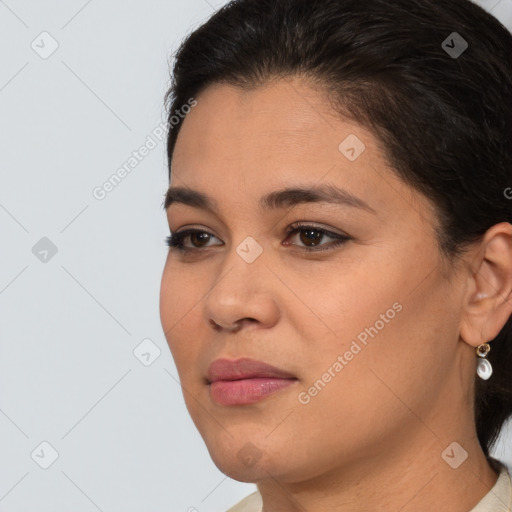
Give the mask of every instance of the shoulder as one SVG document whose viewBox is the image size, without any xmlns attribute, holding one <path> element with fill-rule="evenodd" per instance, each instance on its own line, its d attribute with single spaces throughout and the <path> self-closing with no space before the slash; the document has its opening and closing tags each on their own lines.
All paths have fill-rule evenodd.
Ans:
<svg viewBox="0 0 512 512">
<path fill-rule="evenodd" d="M 489 460 L 492 467 L 496 469 L 499 473 L 498 478 L 494 486 L 470 512 L 512 512 L 512 479 L 511 470 L 503 463 L 496 459 Z"/>
<path fill-rule="evenodd" d="M 249 495 L 226 511 L 229 512 L 261 512 L 262 503 L 262 499 L 260 493 L 257 491 Z"/>
</svg>

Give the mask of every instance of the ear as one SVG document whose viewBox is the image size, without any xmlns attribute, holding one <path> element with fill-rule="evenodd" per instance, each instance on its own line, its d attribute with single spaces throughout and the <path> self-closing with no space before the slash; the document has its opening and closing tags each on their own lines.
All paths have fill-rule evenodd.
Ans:
<svg viewBox="0 0 512 512">
<path fill-rule="evenodd" d="M 460 331 L 460 336 L 465 342 L 474 347 L 494 339 L 502 329 L 512 313 L 512 224 L 504 222 L 492 226 L 486 233 L 474 252 L 470 264 L 468 279 L 467 293 L 464 299 Z"/>
</svg>

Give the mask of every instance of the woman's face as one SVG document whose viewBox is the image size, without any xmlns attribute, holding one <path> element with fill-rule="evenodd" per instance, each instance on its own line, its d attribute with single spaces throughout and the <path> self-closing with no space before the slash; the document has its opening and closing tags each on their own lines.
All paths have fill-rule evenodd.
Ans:
<svg viewBox="0 0 512 512">
<path fill-rule="evenodd" d="M 389 169 L 373 135 L 358 125 L 336 117 L 323 96 L 300 80 L 280 80 L 249 92 L 227 85 L 213 85 L 203 92 L 182 126 L 173 157 L 171 191 L 183 187 L 207 196 L 214 210 L 178 195 L 166 211 L 171 232 L 193 228 L 205 233 L 183 238 L 186 253 L 172 247 L 168 254 L 161 282 L 160 310 L 162 325 L 176 364 L 188 410 L 218 468 L 236 480 L 257 482 L 270 476 L 291 482 L 320 475 L 356 461 L 384 458 L 399 451 L 405 439 L 417 439 L 439 456 L 451 440 L 448 427 L 466 419 L 457 402 L 470 407 L 464 382 L 470 380 L 474 350 L 459 339 L 463 280 L 448 282 L 434 234 L 435 216 L 429 201 L 397 178 Z M 244 357 L 263 362 L 288 372 L 295 380 L 253 381 L 211 385 L 207 377 L 210 364 L 220 358 L 234 361 Z M 284 189 L 341 190 L 338 200 L 313 200 L 310 194 L 280 194 Z M 248 391 L 273 385 L 268 382 L 288 384 L 257 400 Z M 288 233 L 298 221 L 308 225 Z M 336 234 L 349 237 L 336 246 Z M 271 193 L 273 201 L 262 202 Z"/>
</svg>

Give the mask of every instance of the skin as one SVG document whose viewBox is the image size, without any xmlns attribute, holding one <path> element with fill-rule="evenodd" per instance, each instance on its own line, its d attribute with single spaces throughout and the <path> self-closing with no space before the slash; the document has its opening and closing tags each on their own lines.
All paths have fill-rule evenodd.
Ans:
<svg viewBox="0 0 512 512">
<path fill-rule="evenodd" d="M 228 85 L 211 85 L 197 99 L 199 104 L 187 115 L 178 138 L 172 165 L 171 188 L 183 186 L 206 193 L 220 204 L 217 214 L 181 203 L 172 203 L 166 211 L 171 232 L 193 227 L 213 234 L 209 241 L 185 240 L 187 247 L 201 247 L 194 256 L 185 256 L 175 249 L 169 251 L 162 276 L 160 302 L 161 322 L 182 383 L 186 406 L 218 469 L 235 480 L 257 483 L 266 512 L 325 511 L 469 511 L 492 488 L 498 476 L 488 464 L 477 440 L 473 416 L 474 379 L 476 368 L 475 346 L 495 338 L 512 312 L 512 225 L 497 224 L 455 264 L 443 259 L 435 237 L 436 215 L 431 202 L 392 174 L 378 140 L 362 126 L 335 115 L 325 97 L 299 78 L 286 78 L 247 91 Z M 299 379 L 294 384 L 252 405 L 222 406 L 212 401 L 204 376 L 210 363 L 219 358 L 251 357 L 291 372 Z M 264 194 L 292 185 L 313 185 L 331 183 L 366 201 L 376 213 L 349 206 L 320 203 L 300 204 L 275 210 L 259 210 L 258 201 Z M 305 405 L 298 400 L 352 344 L 366 327 L 373 326 L 396 302 L 403 307 L 359 352 Z M 297 231 L 287 237 L 285 229 L 300 220 L 353 238 L 330 251 L 307 253 L 308 240 Z M 355 134 L 367 147 L 355 161 L 348 160 L 337 147 L 350 134 Z M 235 248 L 249 235 L 264 249 L 252 264 L 241 258 Z M 469 456 L 454 470 L 441 456 L 453 441 L 461 445 L 452 453 L 460 459 L 463 448 Z M 248 451 L 259 457 L 255 463 L 245 463 L 241 455 Z M 325 234 L 320 243 L 328 246 L 334 241 Z"/>
</svg>

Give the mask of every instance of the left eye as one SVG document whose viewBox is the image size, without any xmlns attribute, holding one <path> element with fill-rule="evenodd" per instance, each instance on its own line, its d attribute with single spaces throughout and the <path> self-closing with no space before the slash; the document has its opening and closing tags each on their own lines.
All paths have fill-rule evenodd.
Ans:
<svg viewBox="0 0 512 512">
<path fill-rule="evenodd" d="M 313 225 L 296 224 L 291 226 L 287 234 L 290 235 L 296 233 L 292 238 L 305 245 L 299 247 L 309 252 L 333 249 L 351 239 L 348 235 L 344 235 L 327 230 Z M 326 236 L 334 240 L 333 243 L 327 245 L 321 243 Z M 297 245 L 295 244 L 285 243 L 285 245 Z M 322 248 L 312 249 L 318 246 Z"/>
</svg>

